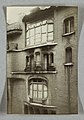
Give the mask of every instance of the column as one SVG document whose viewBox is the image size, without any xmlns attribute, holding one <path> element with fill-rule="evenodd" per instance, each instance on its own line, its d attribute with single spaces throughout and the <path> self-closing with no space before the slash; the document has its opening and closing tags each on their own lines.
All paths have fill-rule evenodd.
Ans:
<svg viewBox="0 0 84 120">
<path fill-rule="evenodd" d="M 47 54 L 45 54 L 44 57 L 44 67 L 45 65 L 44 69 L 47 70 Z"/>
</svg>

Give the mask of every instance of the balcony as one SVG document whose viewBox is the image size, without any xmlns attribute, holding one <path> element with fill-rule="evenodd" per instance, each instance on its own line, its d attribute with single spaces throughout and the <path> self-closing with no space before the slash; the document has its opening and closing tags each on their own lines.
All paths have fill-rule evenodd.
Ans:
<svg viewBox="0 0 84 120">
<path fill-rule="evenodd" d="M 22 33 L 22 29 L 20 24 L 18 23 L 15 23 L 7 25 L 7 35 L 9 36 L 16 35 L 20 35 Z"/>
<path fill-rule="evenodd" d="M 10 43 L 8 44 L 7 45 L 7 51 L 16 50 L 18 49 L 18 44 L 16 43 Z"/>
<path fill-rule="evenodd" d="M 37 64 L 39 65 L 35 64 L 29 65 L 25 67 L 24 71 L 27 72 L 41 73 L 49 73 L 52 71 L 56 71 L 56 69 L 54 65 L 49 65 L 46 63 L 47 64 L 44 63 L 40 63 L 42 64 Z M 48 71 L 49 71 L 50 72 L 48 72 Z"/>
</svg>

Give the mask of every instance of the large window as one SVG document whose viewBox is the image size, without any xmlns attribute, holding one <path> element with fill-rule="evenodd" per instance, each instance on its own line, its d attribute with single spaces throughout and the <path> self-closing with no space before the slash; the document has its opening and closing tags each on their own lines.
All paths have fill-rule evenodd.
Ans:
<svg viewBox="0 0 84 120">
<path fill-rule="evenodd" d="M 48 41 L 52 41 L 53 39 L 53 20 L 43 20 L 43 21 L 36 23 L 35 23 L 31 25 L 30 25 L 26 23 L 27 24 L 26 27 L 26 46 L 31 45 L 42 43 L 46 43 Z"/>
<path fill-rule="evenodd" d="M 47 88 L 47 84 L 45 80 L 40 79 L 36 78 L 38 79 L 34 79 L 29 82 L 29 95 L 31 99 L 32 97 L 32 99 L 37 101 L 41 101 L 47 98 L 48 91 Z"/>
<path fill-rule="evenodd" d="M 70 18 L 66 18 L 64 21 L 64 34 L 73 32 L 74 30 L 74 17 L 68 17 Z"/>
</svg>

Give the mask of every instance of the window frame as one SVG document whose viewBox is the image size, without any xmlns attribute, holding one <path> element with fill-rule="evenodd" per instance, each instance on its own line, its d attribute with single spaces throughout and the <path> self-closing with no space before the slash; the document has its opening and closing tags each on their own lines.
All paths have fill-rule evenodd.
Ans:
<svg viewBox="0 0 84 120">
<path fill-rule="evenodd" d="M 32 45 L 38 44 L 39 43 L 40 44 L 40 41 L 42 43 L 50 42 L 54 40 L 54 20 L 52 20 L 52 18 L 51 19 L 46 19 L 47 20 L 39 21 L 35 23 L 32 23 L 33 24 L 25 23 L 26 25 L 25 25 L 25 43 L 26 43 L 26 45 L 25 46 L 28 46 L 31 45 L 30 43 L 32 42 L 30 42 L 30 37 L 34 37 L 34 43 Z M 53 25 L 53 30 L 52 31 L 48 31 L 48 25 Z M 30 36 L 30 31 L 31 29 L 34 29 L 34 35 L 33 36 Z M 36 34 L 36 28 L 41 27 L 39 28 L 40 29 L 40 32 Z M 52 35 L 52 39 L 50 39 L 49 35 L 47 35 L 53 33 L 53 35 Z M 39 35 L 40 36 L 40 38 L 37 38 L 38 40 L 36 40 L 36 35 Z M 43 27 L 46 27 L 46 31 L 42 31 L 42 29 L 44 29 Z M 29 32 L 29 37 L 27 36 L 27 32 Z M 45 42 L 43 36 L 45 37 Z M 37 24 L 39 24 L 38 26 Z M 27 42 L 27 40 L 29 41 Z M 45 23 L 44 23 L 45 22 Z M 29 26 L 28 25 L 29 25 Z M 32 27 L 31 27 L 32 26 Z M 51 36 L 51 35 L 50 35 Z M 39 40 L 40 39 L 40 40 Z M 49 39 L 49 40 L 48 39 Z M 27 44 L 28 43 L 28 44 Z"/>
<path fill-rule="evenodd" d="M 31 79 L 28 84 L 29 88 L 28 93 L 29 97 L 34 101 L 42 102 L 42 101 L 47 99 L 48 96 L 48 86 L 47 81 L 43 80 L 45 79 L 40 79 L 36 78 L 35 79 Z M 42 98 L 39 98 L 39 94 L 38 87 L 40 85 L 42 85 L 42 92 L 41 90 L 42 94 L 41 92 Z M 36 99 L 34 96 L 34 90 L 35 92 L 34 87 L 34 85 L 38 86 L 37 87 L 37 91 L 36 89 L 37 95 Z M 45 92 L 44 87 L 45 85 L 47 89 L 46 90 L 47 96 L 45 98 L 44 95 L 44 90 Z M 30 85 L 32 85 L 32 97 L 30 94 Z"/>
<path fill-rule="evenodd" d="M 66 59 L 66 63 L 72 63 L 72 48 L 71 47 L 67 47 L 65 50 Z"/>
<path fill-rule="evenodd" d="M 74 16 L 70 16 L 70 17 L 65 18 L 63 22 L 63 35 L 72 34 L 74 33 Z M 67 27 L 69 28 L 66 28 L 66 23 L 69 25 Z M 65 32 L 65 27 L 67 30 Z M 70 27 L 73 26 L 73 28 Z"/>
</svg>

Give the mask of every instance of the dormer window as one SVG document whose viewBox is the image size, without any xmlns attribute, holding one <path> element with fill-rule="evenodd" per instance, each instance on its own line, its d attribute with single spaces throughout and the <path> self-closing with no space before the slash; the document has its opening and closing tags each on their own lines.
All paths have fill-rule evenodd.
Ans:
<svg viewBox="0 0 84 120">
<path fill-rule="evenodd" d="M 63 33 L 66 34 L 74 32 L 74 17 L 72 16 L 73 17 L 66 18 L 64 21 L 64 29 Z"/>
</svg>

